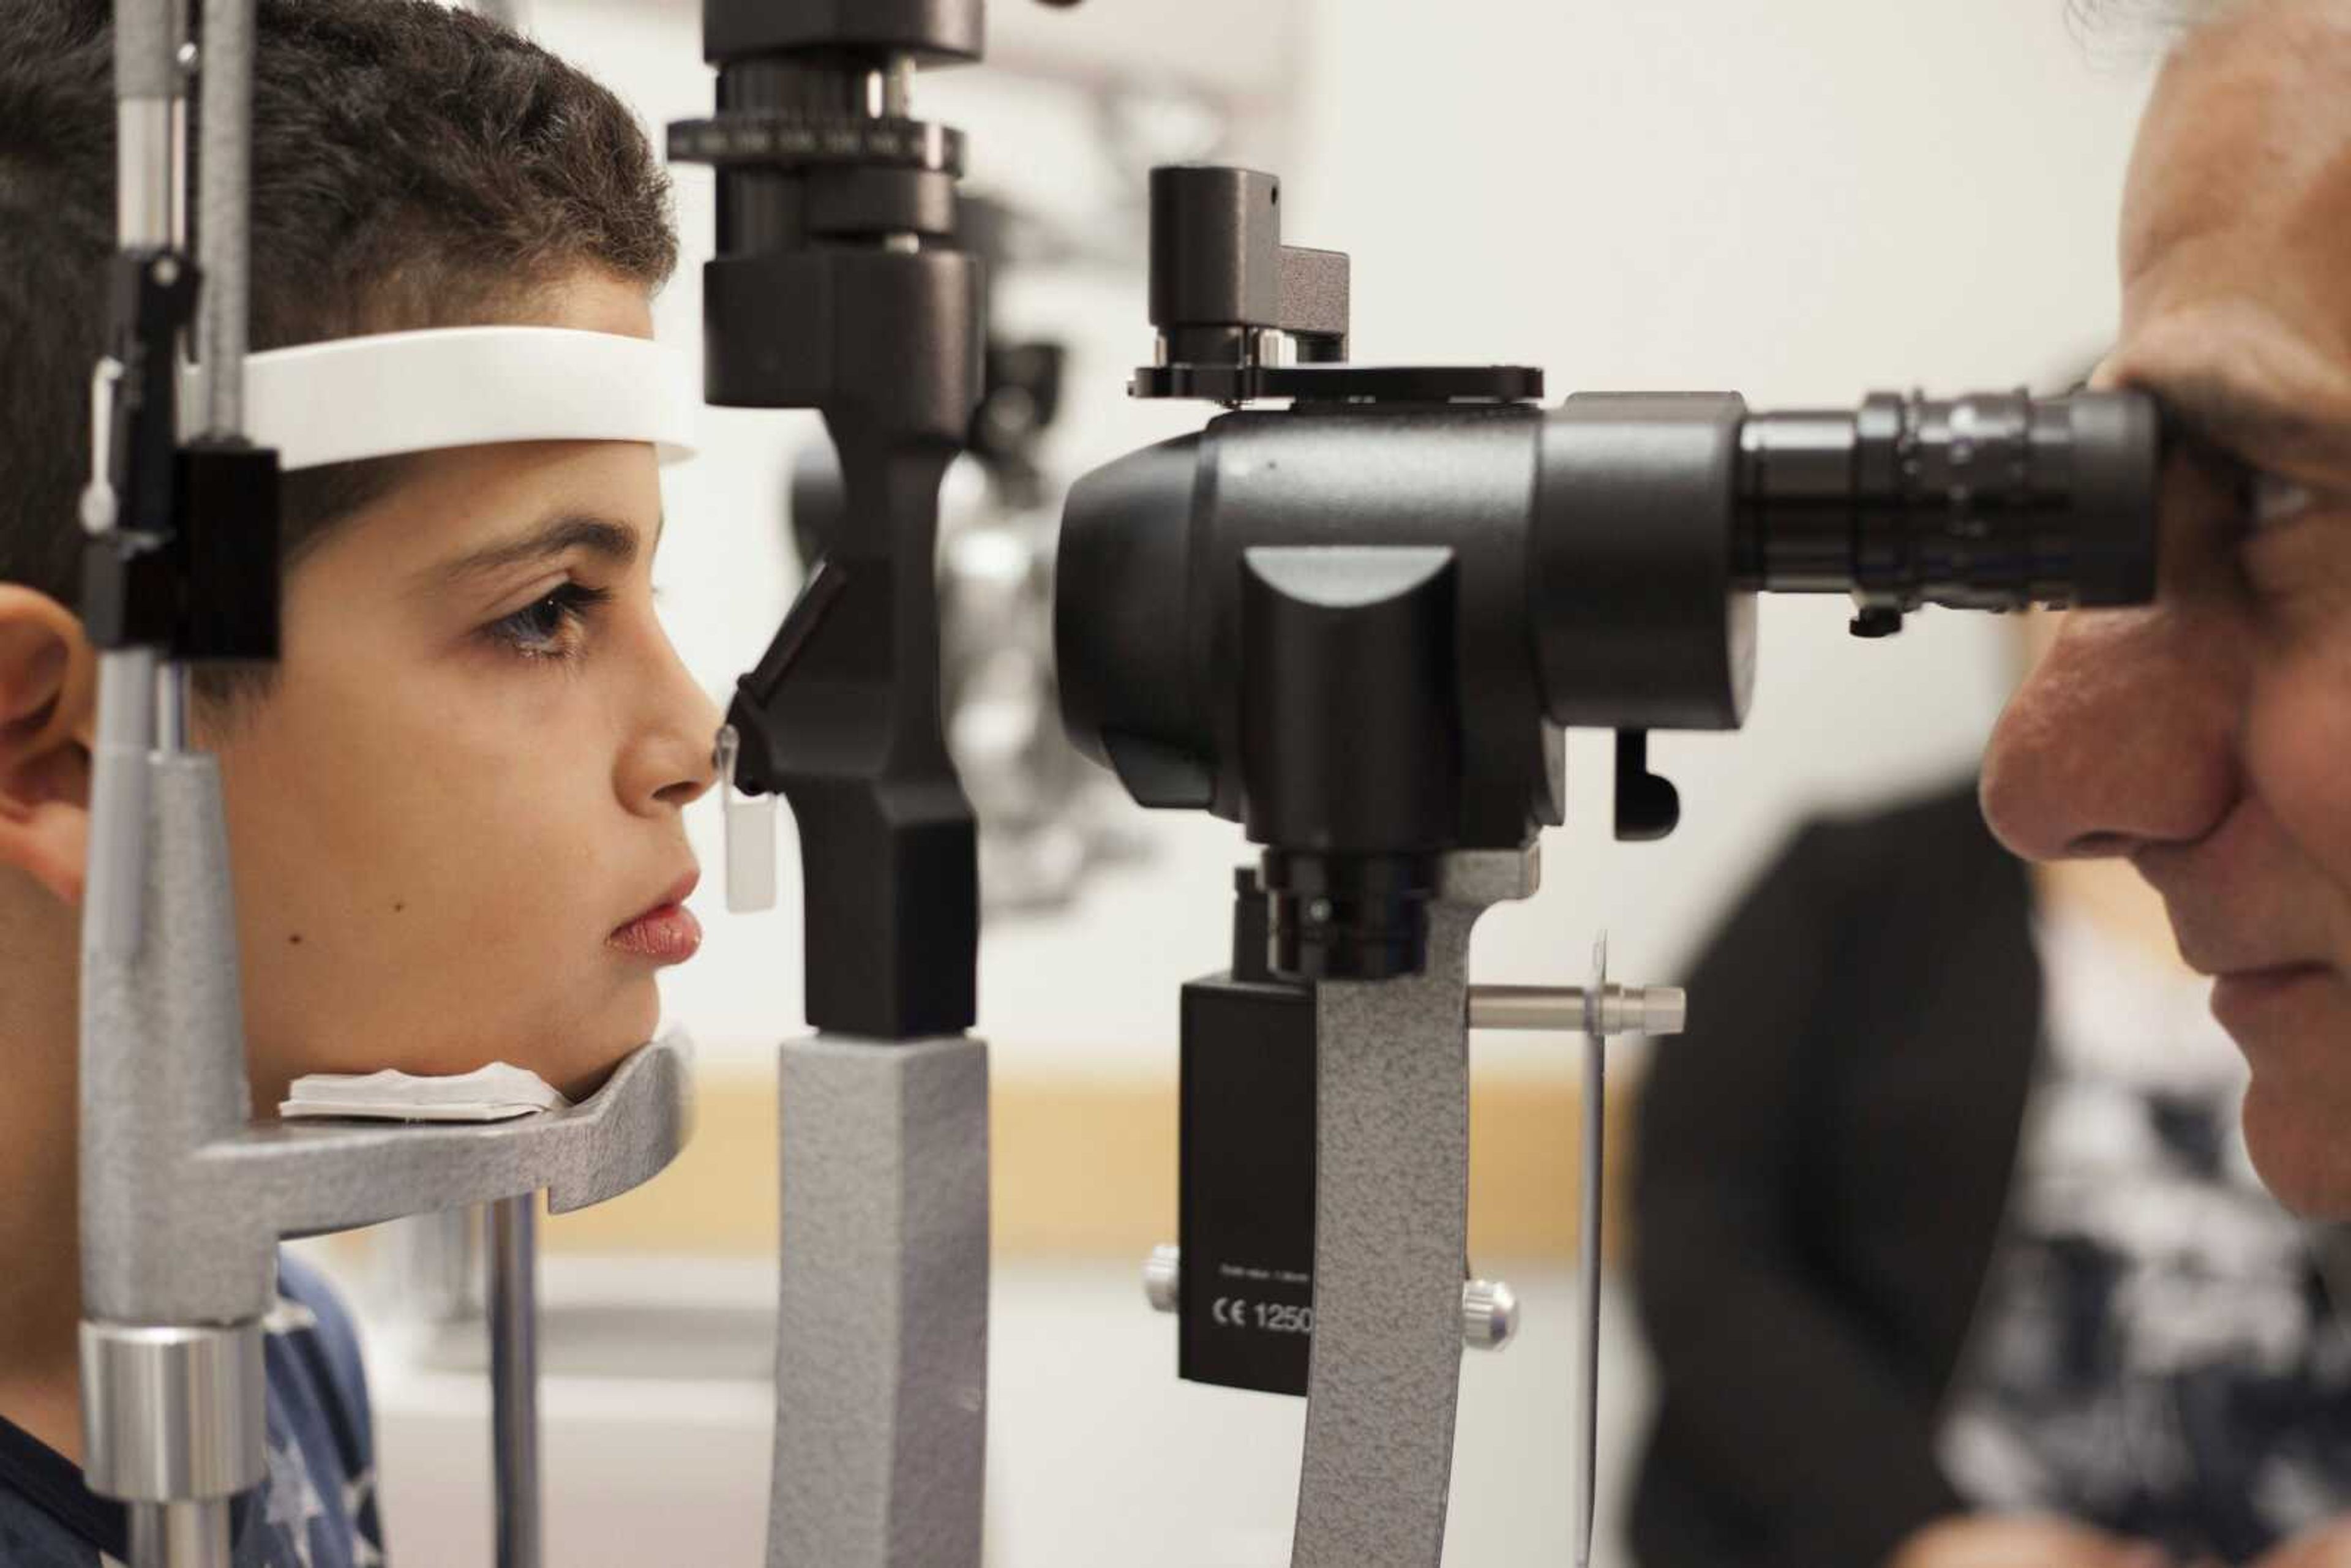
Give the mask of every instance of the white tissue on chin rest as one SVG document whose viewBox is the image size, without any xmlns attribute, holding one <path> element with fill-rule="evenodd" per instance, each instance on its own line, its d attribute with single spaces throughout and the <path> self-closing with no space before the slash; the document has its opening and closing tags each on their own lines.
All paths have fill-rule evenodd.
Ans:
<svg viewBox="0 0 2351 1568">
<path fill-rule="evenodd" d="M 278 1109 L 282 1119 L 333 1117 L 396 1121 L 454 1122 L 493 1122 L 568 1108 L 570 1102 L 535 1073 L 499 1061 L 468 1073 L 423 1077 L 388 1069 L 370 1074 L 308 1074 L 295 1081 Z"/>
</svg>

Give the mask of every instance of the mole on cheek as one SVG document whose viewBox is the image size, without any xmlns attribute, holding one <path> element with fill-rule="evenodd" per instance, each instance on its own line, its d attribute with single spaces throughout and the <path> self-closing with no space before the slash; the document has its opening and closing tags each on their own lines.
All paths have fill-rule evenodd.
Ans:
<svg viewBox="0 0 2351 1568">
<path fill-rule="evenodd" d="M 404 903 L 396 903 L 392 906 L 394 914 L 404 912 L 405 906 Z"/>
<path fill-rule="evenodd" d="M 289 945 L 300 946 L 304 938 L 298 934 L 294 934 L 289 936 Z"/>
</svg>

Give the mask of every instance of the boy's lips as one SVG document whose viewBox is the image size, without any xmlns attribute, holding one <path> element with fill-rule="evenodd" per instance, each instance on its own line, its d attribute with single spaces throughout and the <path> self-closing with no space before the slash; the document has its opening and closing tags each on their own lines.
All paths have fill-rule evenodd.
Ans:
<svg viewBox="0 0 2351 1568">
<path fill-rule="evenodd" d="M 614 932 L 607 940 L 607 946 L 666 963 L 681 963 L 694 956 L 702 940 L 702 929 L 694 913 L 679 904 L 667 904 L 651 912 Z"/>
<path fill-rule="evenodd" d="M 670 963 L 683 962 L 693 956 L 703 940 L 699 921 L 683 904 L 698 883 L 698 871 L 689 871 L 665 890 L 660 901 L 607 936 L 607 945 L 621 950 Z"/>
</svg>

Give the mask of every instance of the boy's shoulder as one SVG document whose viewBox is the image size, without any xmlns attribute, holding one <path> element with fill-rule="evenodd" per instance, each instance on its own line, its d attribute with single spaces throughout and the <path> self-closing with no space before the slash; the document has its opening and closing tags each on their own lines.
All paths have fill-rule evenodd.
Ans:
<svg viewBox="0 0 2351 1568">
<path fill-rule="evenodd" d="M 347 1312 L 320 1275 L 291 1257 L 281 1258 L 280 1293 L 287 1306 L 273 1324 L 266 1349 L 267 1396 L 266 1479 L 258 1490 L 237 1501 L 233 1519 L 235 1568 L 362 1568 L 382 1563 L 381 1534 L 375 1498 L 372 1429 L 357 1337 Z M 127 1554 L 127 1528 L 122 1507 L 89 1492 L 77 1468 L 57 1452 L 0 1418 L 0 1563 L 9 1568 L 110 1568 Z"/>
</svg>

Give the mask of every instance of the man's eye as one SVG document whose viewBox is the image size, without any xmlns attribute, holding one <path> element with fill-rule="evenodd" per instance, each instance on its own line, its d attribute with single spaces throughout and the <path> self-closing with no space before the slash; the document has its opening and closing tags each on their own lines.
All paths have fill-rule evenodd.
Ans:
<svg viewBox="0 0 2351 1568">
<path fill-rule="evenodd" d="M 2254 471 L 2248 485 L 2248 512 L 2253 530 L 2257 532 L 2286 524 L 2310 512 L 2316 503 L 2315 494 L 2305 485 L 2266 471 Z"/>
<path fill-rule="evenodd" d="M 578 655 L 579 633 L 584 631 L 589 612 L 610 601 L 610 591 L 568 581 L 524 608 L 498 620 L 484 630 L 487 635 L 520 655 L 536 660 L 565 660 Z"/>
</svg>

